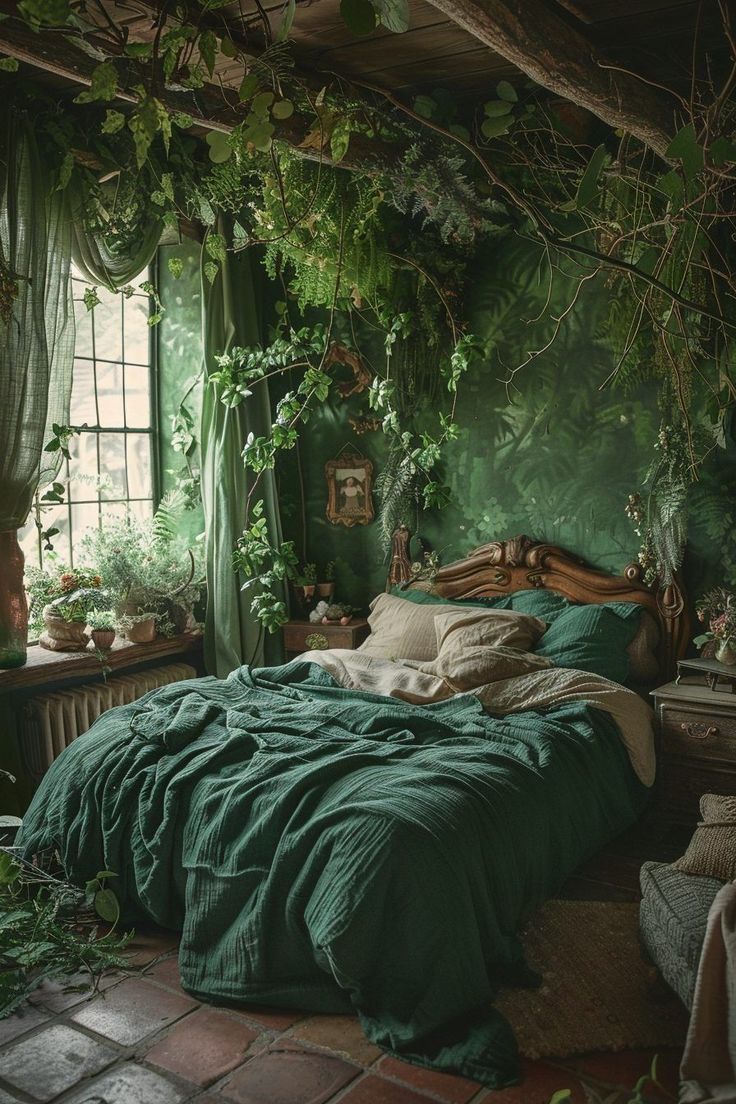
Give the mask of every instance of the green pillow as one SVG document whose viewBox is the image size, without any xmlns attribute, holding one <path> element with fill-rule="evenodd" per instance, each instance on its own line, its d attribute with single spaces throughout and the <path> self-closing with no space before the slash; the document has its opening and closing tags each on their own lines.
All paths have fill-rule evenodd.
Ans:
<svg viewBox="0 0 736 1104">
<path fill-rule="evenodd" d="M 460 599 L 451 599 L 413 588 L 403 589 L 399 585 L 392 587 L 391 594 L 419 604 L 452 604 L 501 609 L 511 609 L 534 616 L 549 623 L 571 605 L 565 598 L 553 592 L 540 589 L 520 590 L 504 596 L 475 597 Z"/>
<path fill-rule="evenodd" d="M 638 630 L 641 618 L 642 608 L 638 603 L 618 603 L 570 605 L 552 621 L 536 648 L 536 654 L 551 658 L 556 666 L 588 671 L 622 684 L 626 682 L 629 670 L 629 657 L 626 650 Z"/>
</svg>

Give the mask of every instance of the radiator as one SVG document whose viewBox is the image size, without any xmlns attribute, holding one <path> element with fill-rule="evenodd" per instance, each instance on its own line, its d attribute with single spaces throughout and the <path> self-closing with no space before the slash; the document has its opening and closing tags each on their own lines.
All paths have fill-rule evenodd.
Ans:
<svg viewBox="0 0 736 1104">
<path fill-rule="evenodd" d="M 175 682 L 196 677 L 196 671 L 191 665 L 179 663 L 110 678 L 105 682 L 79 686 L 33 698 L 27 702 L 22 711 L 19 738 L 26 769 L 37 783 L 55 758 L 79 736 L 88 731 L 101 714 L 112 707 L 132 702 L 154 689 Z"/>
</svg>

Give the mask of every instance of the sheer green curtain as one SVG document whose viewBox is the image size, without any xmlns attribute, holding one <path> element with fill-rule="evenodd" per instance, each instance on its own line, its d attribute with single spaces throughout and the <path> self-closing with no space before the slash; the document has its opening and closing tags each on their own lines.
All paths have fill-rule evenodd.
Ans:
<svg viewBox="0 0 736 1104">
<path fill-rule="evenodd" d="M 264 634 L 250 611 L 254 590 L 241 591 L 242 580 L 232 569 L 232 552 L 244 528 L 246 500 L 252 474 L 245 470 L 241 454 L 248 434 L 264 435 L 270 431 L 271 415 L 267 384 L 259 384 L 242 404 L 232 409 L 221 403 L 217 385 L 208 381 L 209 373 L 216 370 L 214 356 L 227 351 L 230 347 L 260 344 L 263 338 L 262 309 L 263 270 L 251 250 L 234 255 L 229 253 L 212 285 L 203 275 L 203 304 L 204 386 L 201 423 L 202 495 L 205 524 L 207 607 L 205 633 L 205 659 L 208 671 L 221 678 L 245 663 L 277 663 L 283 658 L 280 635 Z M 258 497 L 263 499 L 266 517 L 274 543 L 282 540 L 274 471 L 265 471 L 259 484 Z M 229 227 L 221 222 L 216 229 L 230 240 Z"/>
<path fill-rule="evenodd" d="M 61 454 L 44 453 L 43 448 L 52 435 L 51 425 L 68 423 L 71 390 L 75 329 L 70 275 L 71 223 L 67 192 L 52 192 L 38 153 L 32 123 L 20 111 L 5 112 L 0 140 L 0 190 L 3 196 L 0 217 L 0 240 L 3 266 L 16 278 L 18 291 L 10 320 L 2 325 L 0 348 L 0 533 L 21 528 L 29 515 L 37 485 L 51 480 L 57 472 Z"/>
<path fill-rule="evenodd" d="M 75 264 L 85 278 L 96 284 L 102 284 L 114 291 L 119 291 L 148 267 L 154 257 L 162 234 L 163 224 L 161 218 L 153 212 L 147 212 L 141 218 L 138 224 L 125 240 L 109 238 L 102 234 L 94 233 L 85 227 L 83 212 L 86 196 L 83 187 L 77 185 L 73 192 L 73 222 L 72 255 Z M 111 188 L 110 205 L 114 205 L 114 195 Z"/>
</svg>

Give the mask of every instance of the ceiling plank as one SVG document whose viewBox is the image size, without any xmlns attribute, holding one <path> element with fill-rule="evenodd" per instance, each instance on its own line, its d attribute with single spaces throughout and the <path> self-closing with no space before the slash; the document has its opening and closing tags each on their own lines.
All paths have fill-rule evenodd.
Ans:
<svg viewBox="0 0 736 1104">
<path fill-rule="evenodd" d="M 589 40 L 567 18 L 557 15 L 539 0 L 431 0 L 432 4 L 483 43 L 511 62 L 540 85 L 589 110 L 606 123 L 636 136 L 663 158 L 675 131 L 674 99 L 626 73 L 602 66 L 614 65 L 596 54 Z"/>
</svg>

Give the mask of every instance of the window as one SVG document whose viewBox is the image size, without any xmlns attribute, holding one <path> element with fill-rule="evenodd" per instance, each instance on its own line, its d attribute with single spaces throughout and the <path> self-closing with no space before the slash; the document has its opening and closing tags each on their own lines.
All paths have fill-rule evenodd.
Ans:
<svg viewBox="0 0 736 1104">
<path fill-rule="evenodd" d="M 80 536 L 89 528 L 104 524 L 105 519 L 124 516 L 128 510 L 140 518 L 152 516 L 155 494 L 154 396 L 148 295 L 137 291 L 129 297 L 97 288 L 99 303 L 89 312 L 83 299 L 88 283 L 74 270 L 73 278 L 76 324 L 75 354 L 69 424 L 76 427 L 87 425 L 70 442 L 71 461 L 64 460 L 57 480 L 67 485 L 63 505 L 45 508 L 40 518 L 44 530 L 54 527 L 60 531 L 52 539 L 54 551 L 62 561 L 73 567 Z M 44 554 L 33 510 L 25 527 L 19 535 L 27 563 L 42 566 Z"/>
</svg>

